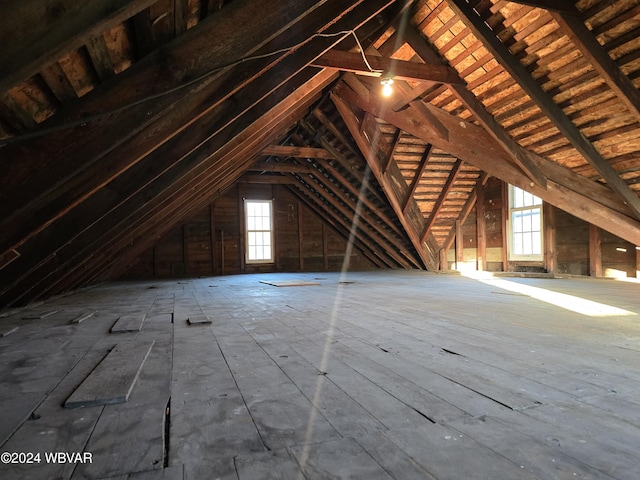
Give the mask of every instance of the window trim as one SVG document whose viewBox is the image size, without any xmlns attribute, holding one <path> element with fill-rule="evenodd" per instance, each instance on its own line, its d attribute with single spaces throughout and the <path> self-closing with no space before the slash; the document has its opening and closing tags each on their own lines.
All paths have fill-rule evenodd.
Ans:
<svg viewBox="0 0 640 480">
<path fill-rule="evenodd" d="M 507 220 L 506 226 L 507 230 L 507 236 L 508 260 L 515 262 L 539 262 L 544 261 L 544 229 L 543 200 L 534 195 L 541 202 L 538 204 L 514 208 L 514 189 L 518 189 L 527 192 L 514 185 L 508 184 L 508 197 Z M 514 235 L 512 221 L 514 212 L 537 209 L 540 216 L 540 254 L 515 254 L 513 245 Z"/>
<path fill-rule="evenodd" d="M 274 225 L 274 215 L 273 200 L 255 199 L 250 199 L 244 198 L 244 221 L 245 239 L 244 243 L 245 247 L 245 263 L 250 265 L 269 264 L 275 264 Z M 270 224 L 268 230 L 249 230 L 249 220 L 247 204 L 249 203 L 254 203 L 269 204 L 269 216 Z M 250 252 L 249 237 L 249 232 L 269 232 L 270 236 L 270 258 L 266 259 L 250 259 L 249 256 Z"/>
</svg>

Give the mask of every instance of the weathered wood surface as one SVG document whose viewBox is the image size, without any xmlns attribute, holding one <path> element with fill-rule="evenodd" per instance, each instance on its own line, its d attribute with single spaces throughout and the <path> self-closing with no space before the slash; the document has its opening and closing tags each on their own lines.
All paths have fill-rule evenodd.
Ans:
<svg viewBox="0 0 640 480">
<path fill-rule="evenodd" d="M 134 314 L 121 315 L 111 328 L 110 331 L 112 333 L 124 333 L 139 332 L 141 329 L 145 319 L 146 314 L 136 313 L 132 313 Z"/>
<path fill-rule="evenodd" d="M 449 275 L 391 271 L 366 273 L 283 274 L 269 279 L 317 281 L 320 285 L 307 289 L 281 289 L 260 283 L 261 275 L 225 276 L 214 280 L 207 278 L 153 283 L 109 284 L 60 298 L 46 304 L 65 313 L 27 322 L 0 344 L 0 361 L 10 369 L 1 371 L 0 407 L 15 418 L 0 443 L 1 451 L 92 451 L 93 464 L 0 465 L 1 478 L 77 478 L 144 479 L 221 478 L 226 479 L 333 478 L 456 479 L 460 478 L 525 479 L 636 479 L 640 438 L 640 371 L 637 365 L 640 337 L 637 321 L 640 311 L 636 284 L 601 280 L 507 278 L 480 280 Z M 69 394 L 88 375 L 114 342 L 108 330 L 114 316 L 137 309 L 154 311 L 130 345 L 154 343 L 128 402 L 94 408 L 67 409 L 62 406 Z M 584 298 L 620 309 L 612 316 L 591 317 L 508 289 L 515 284 L 568 295 L 570 308 Z M 212 325 L 191 329 L 184 320 L 196 314 L 210 316 Z M 90 306 L 99 313 L 79 324 L 68 323 Z M 23 320 L 19 313 L 0 319 L 0 326 Z"/>
<path fill-rule="evenodd" d="M 137 345 L 124 342 L 117 344 L 65 402 L 65 408 L 74 408 L 122 403 L 127 401 L 143 366 L 153 346 L 153 341 Z"/>
</svg>

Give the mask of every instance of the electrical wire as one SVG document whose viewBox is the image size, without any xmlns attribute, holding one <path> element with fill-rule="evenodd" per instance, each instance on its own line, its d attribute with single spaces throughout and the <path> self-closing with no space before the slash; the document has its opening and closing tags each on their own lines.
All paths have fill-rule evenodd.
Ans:
<svg viewBox="0 0 640 480">
<path fill-rule="evenodd" d="M 345 38 L 351 34 L 354 38 L 364 62 L 369 71 L 373 73 L 382 73 L 382 70 L 377 70 L 372 68 L 367 58 L 363 48 L 354 30 L 345 30 L 333 33 L 315 33 L 308 38 L 294 45 L 263 54 L 248 56 L 227 64 L 216 67 L 188 81 L 168 89 L 142 98 L 113 109 L 88 116 L 53 127 L 47 128 L 24 134 L 18 135 L 4 139 L 0 139 L 0 146 L 24 141 L 80 126 L 84 126 L 88 123 L 116 114 L 150 101 L 170 95 L 199 82 L 214 74 L 226 69 L 234 67 L 248 61 L 258 60 L 294 51 L 318 37 L 327 38 L 341 36 Z"/>
</svg>

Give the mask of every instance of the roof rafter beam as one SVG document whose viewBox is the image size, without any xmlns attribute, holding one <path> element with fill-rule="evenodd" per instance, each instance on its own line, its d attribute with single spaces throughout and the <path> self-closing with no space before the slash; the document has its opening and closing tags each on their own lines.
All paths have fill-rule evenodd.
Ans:
<svg viewBox="0 0 640 480">
<path fill-rule="evenodd" d="M 409 188 L 408 194 L 403 208 L 403 214 L 405 214 L 410 204 L 410 201 L 413 197 L 419 185 L 421 179 L 425 171 L 432 152 L 433 147 L 429 144 L 426 148 L 422 156 L 417 170 L 415 175 Z"/>
<path fill-rule="evenodd" d="M 636 245 L 640 245 L 640 221 L 632 217 L 632 213 L 624 203 L 605 186 L 589 180 L 549 160 L 532 154 L 532 159 L 549 179 L 546 189 L 532 183 L 511 161 L 507 153 L 490 135 L 486 130 L 430 105 L 426 105 L 450 131 L 450 140 L 446 141 L 435 135 L 426 118 L 410 106 L 401 112 L 395 112 L 382 106 L 376 101 L 371 100 L 372 95 L 364 98 L 355 92 L 344 83 L 340 83 L 333 89 L 335 95 L 365 111 L 371 112 L 377 117 L 463 160 L 500 179 L 530 192 L 557 207 L 577 217 L 594 224 Z"/>
<path fill-rule="evenodd" d="M 487 130 L 509 155 L 514 163 L 534 182 L 543 187 L 546 185 L 547 179 L 535 163 L 530 158 L 527 151 L 518 144 L 496 120 L 483 104 L 476 99 L 475 95 L 464 86 L 456 85 L 447 86 L 458 99 L 462 103 L 473 113 L 475 117 Z M 414 24 L 409 24 L 402 32 L 402 37 L 423 60 L 428 63 L 443 62 L 440 56 Z"/>
<path fill-rule="evenodd" d="M 629 78 L 625 75 L 617 64 L 585 24 L 581 18 L 565 13 L 552 12 L 551 15 L 580 51 L 583 57 L 586 58 L 607 84 L 635 117 L 640 122 L 640 92 Z"/>
<path fill-rule="evenodd" d="M 448 84 L 465 84 L 453 68 L 443 65 L 435 65 L 394 59 L 371 55 L 365 56 L 372 70 L 366 65 L 362 54 L 333 49 L 325 53 L 313 61 L 311 65 L 323 68 L 332 68 L 361 75 L 379 77 L 384 73 L 390 73 L 394 79 L 414 81 L 427 81 Z"/>
<path fill-rule="evenodd" d="M 442 208 L 460 172 L 463 165 L 463 160 L 457 159 L 437 200 L 431 213 L 421 237 L 422 240 L 428 235 L 433 227 Z"/>
<path fill-rule="evenodd" d="M 415 260 L 407 261 L 404 257 L 404 246 L 380 226 L 379 223 L 372 219 L 368 211 L 361 208 L 358 204 L 359 200 L 354 200 L 349 197 L 319 171 L 315 170 L 309 174 L 313 181 L 330 194 L 327 198 L 332 204 L 338 210 L 346 217 L 353 220 L 353 224 L 356 229 L 360 229 L 371 239 L 375 241 L 381 246 L 387 243 L 393 246 L 391 249 L 385 248 L 387 255 L 394 259 L 397 263 L 405 268 L 409 268 L 420 265 Z M 333 197 L 341 202 L 334 201 Z"/>
<path fill-rule="evenodd" d="M 328 207 L 336 208 L 337 201 L 330 196 L 322 195 L 308 182 L 292 173 L 292 175 L 296 182 L 296 186 L 308 196 L 326 212 L 326 214 L 336 221 L 349 233 L 347 237 L 352 235 L 381 261 L 389 268 L 393 268 L 396 264 L 395 260 L 388 256 L 384 250 L 378 249 L 371 243 L 370 239 L 364 238 L 365 231 L 358 226 L 356 221 L 348 220 L 334 212 L 329 213 Z"/>
<path fill-rule="evenodd" d="M 325 205 L 320 205 L 312 190 L 299 179 L 292 175 L 291 176 L 293 183 L 288 189 L 326 223 L 345 239 L 348 239 L 350 235 L 350 226 L 341 218 L 328 212 Z M 367 258 L 375 265 L 379 268 L 392 268 L 392 264 L 388 259 L 384 260 L 380 258 L 370 245 L 363 241 L 358 235 L 354 235 L 354 246 Z"/>
<path fill-rule="evenodd" d="M 571 0 L 509 0 L 510 2 L 548 10 L 554 12 L 559 12 L 568 15 L 579 17 L 580 13 L 575 7 L 575 1 Z"/>
<path fill-rule="evenodd" d="M 159 51 L 131 67 L 121 81 L 106 82 L 101 89 L 83 97 L 67 114 L 72 117 L 118 107 L 159 91 L 169 91 L 167 95 L 72 129 L 48 135 L 27 145 L 7 145 L 1 149 L 9 160 L 0 163 L 0 229 L 4 234 L 0 239 L 0 252 L 17 247 L 51 223 L 59 219 L 80 202 L 84 201 L 110 181 L 126 171 L 151 152 L 160 147 L 206 115 L 216 114 L 230 122 L 234 117 L 228 114 L 234 103 L 246 103 L 244 98 L 261 89 L 263 96 L 288 79 L 281 74 L 285 68 L 289 77 L 305 68 L 310 61 L 340 42 L 341 37 L 324 37 L 305 44 L 292 53 L 291 49 L 278 55 L 246 61 L 232 68 L 233 80 L 228 80 L 229 68 L 218 71 L 216 66 L 265 49 L 284 48 L 308 39 L 309 32 L 348 31 L 359 28 L 383 12 L 395 0 L 328 0 L 319 4 L 310 0 L 270 0 L 259 5 L 249 2 L 229 5 L 229 14 L 209 17 Z M 200 78 L 197 82 L 179 90 L 171 90 L 184 84 L 185 78 Z M 277 68 L 279 75 L 263 75 L 272 68 Z M 224 39 L 212 46 L 211 40 L 226 34 Z M 260 22 L 248 22 L 262 12 Z M 271 85 L 271 90 L 265 91 L 265 85 Z"/>
<path fill-rule="evenodd" d="M 404 215 L 402 203 L 407 193 L 398 191 L 402 184 L 406 185 L 396 164 L 392 160 L 390 167 L 386 173 L 382 173 L 382 161 L 385 157 L 383 151 L 377 147 L 378 142 L 374 139 L 370 139 L 362 133 L 360 124 L 357 117 L 349 105 L 334 91 L 332 99 L 344 121 L 362 152 L 365 159 L 376 179 L 383 189 L 388 200 L 406 231 L 408 236 L 426 268 L 430 270 L 436 270 L 438 260 L 431 246 L 419 240 L 424 223 L 424 218 L 414 199 L 409 211 Z"/>
<path fill-rule="evenodd" d="M 476 11 L 464 0 L 447 0 L 450 7 L 483 43 L 496 59 L 509 73 L 560 131 L 578 151 L 598 172 L 607 183 L 611 189 L 621 196 L 631 209 L 636 217 L 640 219 L 640 197 L 633 191 L 572 122 L 571 120 L 535 80 L 528 71 L 510 52 Z"/>
<path fill-rule="evenodd" d="M 44 67 L 51 64 L 69 52 L 87 44 L 89 40 L 153 4 L 157 0 L 66 0 L 58 5 L 54 2 L 49 2 L 46 9 L 40 2 L 17 0 L 5 0 L 1 3 L 0 26 L 0 91 L 4 92 L 18 83 L 34 75 Z"/>
</svg>

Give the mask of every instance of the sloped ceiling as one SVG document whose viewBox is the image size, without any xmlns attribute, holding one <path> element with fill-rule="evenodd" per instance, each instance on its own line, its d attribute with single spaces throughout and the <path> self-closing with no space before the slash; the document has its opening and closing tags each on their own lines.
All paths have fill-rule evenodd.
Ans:
<svg viewBox="0 0 640 480">
<path fill-rule="evenodd" d="M 244 174 L 285 184 L 346 236 L 356 211 L 361 225 L 356 242 L 381 267 L 437 269 L 441 250 L 452 244 L 455 220 L 463 219 L 473 205 L 476 185 L 493 176 L 531 191 L 548 202 L 640 246 L 640 3 L 636 0 L 527 1 L 395 0 L 338 1 L 264 0 L 7 0 L 0 5 L 0 258 L 0 306 L 15 305 L 116 276 L 157 239 L 220 195 Z M 394 94 L 386 99 L 380 95 L 380 74 L 394 75 Z"/>
</svg>

